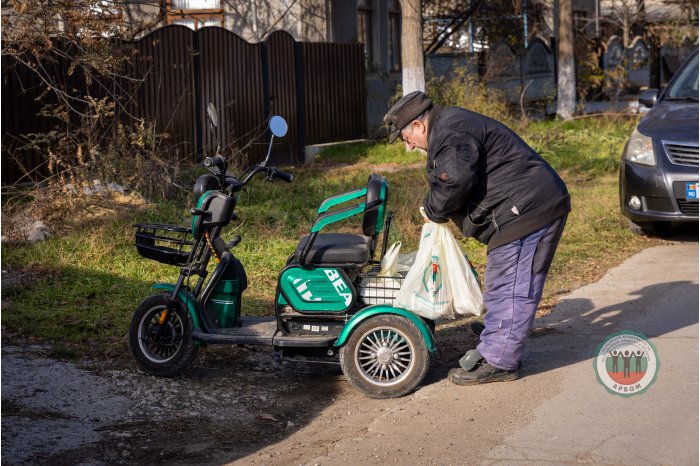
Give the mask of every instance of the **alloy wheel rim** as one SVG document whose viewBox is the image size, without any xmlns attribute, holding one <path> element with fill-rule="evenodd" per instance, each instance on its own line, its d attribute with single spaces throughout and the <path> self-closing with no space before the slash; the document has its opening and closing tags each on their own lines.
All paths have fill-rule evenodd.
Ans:
<svg viewBox="0 0 700 466">
<path fill-rule="evenodd" d="M 390 386 L 400 383 L 408 376 L 415 362 L 415 351 L 413 345 L 404 333 L 393 327 L 381 327 L 370 330 L 363 334 L 355 350 L 354 362 L 356 367 L 363 378 L 374 385 L 385 386 Z"/>
</svg>

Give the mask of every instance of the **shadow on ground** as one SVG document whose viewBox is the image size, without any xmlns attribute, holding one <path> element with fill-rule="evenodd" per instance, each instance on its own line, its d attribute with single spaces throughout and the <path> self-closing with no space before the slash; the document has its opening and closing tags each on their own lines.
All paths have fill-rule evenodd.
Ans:
<svg viewBox="0 0 700 466">
<path fill-rule="evenodd" d="M 149 283 L 73 267 L 54 268 L 33 265 L 19 271 L 3 270 L 2 428 L 3 464 L 46 464 L 63 465 L 85 463 L 108 464 L 208 464 L 231 461 L 253 453 L 271 442 L 277 442 L 303 427 L 334 401 L 340 391 L 348 390 L 338 366 L 317 366 L 276 360 L 270 347 L 213 347 L 200 350 L 194 364 L 180 376 L 168 379 L 150 376 L 138 370 L 130 354 L 126 340 L 131 312 L 140 300 L 152 293 Z M 113 399 L 120 408 L 105 412 L 90 406 L 96 399 L 84 396 L 89 392 L 100 393 L 99 399 Z M 59 344 L 37 344 L 36 334 L 44 335 L 44 341 L 63 341 Z M 70 362 L 52 359 L 60 356 L 73 358 Z M 45 394 L 46 403 L 39 402 Z"/>
</svg>

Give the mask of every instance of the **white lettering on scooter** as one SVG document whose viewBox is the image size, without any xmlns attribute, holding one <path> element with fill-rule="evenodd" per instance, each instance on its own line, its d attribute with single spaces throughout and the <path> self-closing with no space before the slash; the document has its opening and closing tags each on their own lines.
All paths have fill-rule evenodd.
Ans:
<svg viewBox="0 0 700 466">
<path fill-rule="evenodd" d="M 332 284 L 339 296 L 343 298 L 346 306 L 349 306 L 352 300 L 352 294 L 350 293 L 343 292 L 344 290 L 348 290 L 346 283 L 335 269 L 323 269 L 329 280 Z"/>
<path fill-rule="evenodd" d="M 310 290 L 307 291 L 308 287 L 308 280 L 298 285 L 301 279 L 296 279 L 292 282 L 295 285 L 297 290 L 301 296 L 305 301 L 321 301 L 321 298 L 314 298 Z"/>
</svg>

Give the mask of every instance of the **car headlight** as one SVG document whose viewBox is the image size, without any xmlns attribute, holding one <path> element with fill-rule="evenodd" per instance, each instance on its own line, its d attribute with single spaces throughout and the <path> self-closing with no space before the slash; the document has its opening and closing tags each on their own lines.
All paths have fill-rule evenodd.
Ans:
<svg viewBox="0 0 700 466">
<path fill-rule="evenodd" d="M 652 138 L 649 137 L 642 134 L 635 128 L 626 147 L 625 158 L 629 161 L 643 165 L 654 166 L 655 164 L 655 159 L 652 141 Z"/>
</svg>

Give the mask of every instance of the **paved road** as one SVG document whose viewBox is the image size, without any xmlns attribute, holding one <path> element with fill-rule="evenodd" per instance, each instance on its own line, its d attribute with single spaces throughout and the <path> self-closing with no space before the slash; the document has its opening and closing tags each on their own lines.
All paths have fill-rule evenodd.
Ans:
<svg viewBox="0 0 700 466">
<path fill-rule="evenodd" d="M 349 464 L 397 463 L 406 464 L 671 464 L 675 465 L 698 464 L 698 247 L 697 243 L 678 243 L 647 249 L 609 272 L 600 282 L 579 289 L 564 298 L 549 316 L 538 321 L 523 364 L 523 378 L 514 382 L 462 388 L 440 379 L 401 400 L 377 401 L 345 396 L 319 414 L 313 421 L 282 441 L 241 459 L 240 463 Z M 592 360 L 596 348 L 612 331 L 629 330 L 647 335 L 657 348 L 662 365 L 656 382 L 644 393 L 627 399 L 607 392 L 596 380 Z"/>
</svg>

